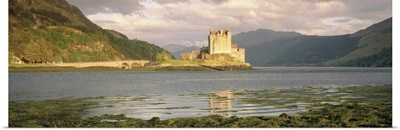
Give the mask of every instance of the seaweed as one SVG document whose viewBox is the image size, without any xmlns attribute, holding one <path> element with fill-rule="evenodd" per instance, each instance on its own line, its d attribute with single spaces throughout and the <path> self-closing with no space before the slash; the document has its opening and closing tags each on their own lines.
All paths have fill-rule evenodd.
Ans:
<svg viewBox="0 0 400 130">
<path fill-rule="evenodd" d="M 264 104 L 272 104 L 293 109 L 297 109 L 302 105 L 288 104 L 291 102 L 308 102 L 308 111 L 302 112 L 295 116 L 284 113 L 278 116 L 258 116 L 238 117 L 236 116 L 226 117 L 215 115 L 200 117 L 195 117 L 175 118 L 162 120 L 156 116 L 148 120 L 129 118 L 122 114 L 116 115 L 106 115 L 83 118 L 81 117 L 87 109 L 93 108 L 99 105 L 97 100 L 105 97 L 93 98 L 67 98 L 38 101 L 9 101 L 9 127 L 62 127 L 66 128 L 75 127 L 98 127 L 102 128 L 117 127 L 146 128 L 261 128 L 265 127 L 274 128 L 282 127 L 286 128 L 297 127 L 317 128 L 322 127 L 392 127 L 392 85 L 382 85 L 380 86 L 369 86 L 347 87 L 338 88 L 338 91 L 332 92 L 326 92 L 327 89 L 319 87 L 311 87 L 284 90 L 262 90 L 244 91 L 240 95 L 244 94 L 253 96 L 253 98 L 244 99 L 243 102 L 259 103 Z M 367 98 L 342 98 L 338 95 L 332 96 L 324 96 L 318 91 L 309 91 L 312 90 L 322 90 L 326 94 L 349 92 L 345 96 L 352 95 Z M 322 102 L 337 101 L 340 100 L 338 104 L 320 103 Z M 184 106 L 169 109 L 186 109 L 191 107 Z M 283 93 L 296 93 L 297 90 L 298 94 L 290 94 L 286 95 Z M 304 92 L 316 92 L 307 94 Z M 272 96 L 276 100 L 271 100 Z M 280 100 L 286 98 L 290 100 Z M 282 102 L 287 105 L 281 105 Z M 317 97 L 318 99 L 311 99 Z"/>
</svg>

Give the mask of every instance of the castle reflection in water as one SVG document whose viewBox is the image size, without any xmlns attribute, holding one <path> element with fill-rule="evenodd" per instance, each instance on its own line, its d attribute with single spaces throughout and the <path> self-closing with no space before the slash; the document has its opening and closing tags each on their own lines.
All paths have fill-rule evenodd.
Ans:
<svg viewBox="0 0 400 130">
<path fill-rule="evenodd" d="M 210 114 L 211 115 L 229 116 L 232 116 L 232 103 L 233 95 L 231 91 L 229 90 L 224 90 L 226 91 L 221 91 L 214 94 L 209 95 Z"/>
</svg>

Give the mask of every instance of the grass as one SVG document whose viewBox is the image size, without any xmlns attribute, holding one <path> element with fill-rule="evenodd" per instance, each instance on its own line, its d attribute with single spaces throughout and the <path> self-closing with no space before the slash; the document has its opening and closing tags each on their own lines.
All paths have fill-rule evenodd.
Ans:
<svg viewBox="0 0 400 130">
<path fill-rule="evenodd" d="M 215 70 L 203 67 L 197 66 L 168 66 L 164 67 L 160 67 L 155 69 L 155 71 L 215 71 Z"/>
<path fill-rule="evenodd" d="M 367 98 L 349 98 L 337 105 L 319 103 L 321 100 L 311 100 L 310 98 L 298 99 L 293 99 L 296 103 L 299 100 L 311 103 L 309 111 L 303 112 L 297 116 L 293 116 L 283 113 L 279 116 L 259 116 L 239 117 L 235 116 L 229 117 L 216 116 L 214 115 L 199 117 L 174 118 L 165 120 L 161 120 L 157 117 L 147 120 L 129 118 L 124 115 L 106 115 L 84 118 L 80 117 L 86 109 L 92 108 L 97 106 L 96 98 L 68 98 L 39 101 L 9 101 L 9 127 L 62 127 L 66 128 L 75 127 L 103 127 L 107 128 L 112 127 L 155 128 L 155 127 L 178 128 L 184 128 L 186 127 L 193 128 L 255 128 L 270 127 L 275 128 L 282 127 L 286 128 L 297 127 L 365 127 L 392 127 L 392 85 L 383 85 L 381 86 L 346 87 L 338 88 L 337 93 L 351 91 L 351 95 L 369 97 Z M 269 97 L 291 98 L 295 97 L 283 93 L 293 93 L 293 91 L 298 91 L 298 95 L 307 94 L 305 95 L 313 95 L 313 93 L 306 94 L 313 89 L 322 90 L 326 90 L 326 88 L 318 87 L 302 87 L 297 89 L 267 90 L 242 91 L 238 94 L 253 95 L 260 99 L 253 103 L 267 104 L 277 100 L 268 100 Z M 170 109 L 185 109 L 190 107 L 184 106 Z M 326 102 L 327 97 L 320 99 Z M 270 93 L 270 96 L 265 93 Z"/>
<path fill-rule="evenodd" d="M 160 63 L 165 64 L 167 64 L 173 66 L 182 66 L 186 65 L 197 66 L 198 62 L 195 60 L 182 60 L 168 59 L 170 60 L 165 60 Z"/>
</svg>

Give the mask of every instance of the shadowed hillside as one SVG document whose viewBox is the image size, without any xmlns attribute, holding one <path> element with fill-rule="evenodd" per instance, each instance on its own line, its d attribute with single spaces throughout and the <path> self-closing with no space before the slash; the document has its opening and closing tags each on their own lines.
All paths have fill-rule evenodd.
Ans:
<svg viewBox="0 0 400 130">
<path fill-rule="evenodd" d="M 246 48 L 246 61 L 255 66 L 364 66 L 362 67 L 371 66 L 392 66 L 392 17 L 379 23 L 373 25 L 365 29 L 352 34 L 332 36 L 312 36 L 300 35 L 289 37 L 273 38 L 254 38 L 264 34 L 255 34 L 246 36 L 240 35 L 234 35 L 232 39 L 238 39 L 243 41 L 239 45 L 251 45 Z M 251 39 L 253 38 L 257 39 L 246 42 L 246 39 Z"/>
<path fill-rule="evenodd" d="M 234 43 L 238 43 L 238 46 L 241 47 L 245 47 L 245 48 L 259 44 L 268 42 L 280 39 L 290 38 L 294 37 L 301 36 L 301 34 L 296 32 L 282 32 L 265 29 L 258 29 L 258 30 L 246 32 L 244 32 L 237 34 L 232 37 L 232 42 Z"/>
<path fill-rule="evenodd" d="M 363 30 L 361 30 L 351 35 L 353 37 L 361 37 L 357 45 L 357 49 L 343 57 L 342 57 L 337 60 L 332 61 L 332 64 L 342 65 L 349 66 L 391 66 L 392 64 L 392 17 L 379 23 L 373 25 Z"/>
</svg>

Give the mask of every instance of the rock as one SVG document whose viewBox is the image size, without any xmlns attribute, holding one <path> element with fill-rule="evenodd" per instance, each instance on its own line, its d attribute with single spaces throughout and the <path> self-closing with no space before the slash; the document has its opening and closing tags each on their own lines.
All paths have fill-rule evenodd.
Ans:
<svg viewBox="0 0 400 130">
<path fill-rule="evenodd" d="M 279 117 L 284 118 L 288 118 L 289 116 L 289 115 L 285 113 L 281 113 L 283 114 L 279 115 Z"/>
</svg>

